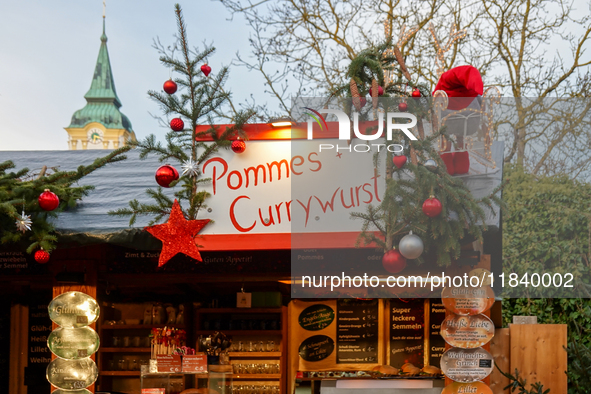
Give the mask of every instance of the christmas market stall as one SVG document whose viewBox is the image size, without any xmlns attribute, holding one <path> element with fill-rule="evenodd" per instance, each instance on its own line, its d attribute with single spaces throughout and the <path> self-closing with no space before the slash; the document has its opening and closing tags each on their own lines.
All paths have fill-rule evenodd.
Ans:
<svg viewBox="0 0 591 394">
<path fill-rule="evenodd" d="M 184 56 L 164 55 L 161 60 L 175 76 L 148 95 L 160 105 L 169 129 L 163 139 L 152 135 L 104 158 L 102 151 L 2 152 L 0 179 L 8 184 L 0 261 L 3 304 L 0 345 L 10 357 L 3 380 L 14 394 L 50 392 L 154 394 L 261 394 L 389 392 L 422 393 L 501 392 L 508 380 L 493 368 L 537 373 L 538 380 L 560 393 L 567 378 L 556 374 L 566 363 L 564 327 L 536 327 L 501 329 L 498 281 L 491 280 L 502 271 L 502 202 L 504 142 L 492 140 L 492 118 L 499 95 L 495 88 L 485 89 L 478 69 L 467 65 L 444 71 L 443 54 L 464 33 L 453 28 L 448 43 L 437 41 L 439 82 L 433 91 L 413 81 L 399 52 L 409 33 L 362 52 L 349 66 L 346 84 L 330 97 L 294 99 L 290 117 L 257 124 L 254 110 L 234 110 L 228 124 L 210 124 L 211 117 L 230 96 L 222 87 L 228 69 L 214 70 L 205 63 L 213 48 L 197 54 L 189 50 L 183 16 L 177 5 L 178 48 Z M 554 355 L 545 364 L 531 364 L 541 351 Z"/>
</svg>

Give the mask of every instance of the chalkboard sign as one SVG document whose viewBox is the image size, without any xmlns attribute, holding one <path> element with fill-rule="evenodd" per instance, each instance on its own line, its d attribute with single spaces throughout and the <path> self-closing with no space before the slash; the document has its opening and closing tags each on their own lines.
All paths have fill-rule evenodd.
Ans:
<svg viewBox="0 0 591 394">
<path fill-rule="evenodd" d="M 322 304 L 316 304 L 308 307 L 301 312 L 299 316 L 298 321 L 301 327 L 306 330 L 311 331 L 316 331 L 321 330 L 327 327 L 334 321 L 335 315 L 334 310 L 330 307 L 326 305 Z"/>
<path fill-rule="evenodd" d="M 393 298 L 390 302 L 390 328 L 389 332 L 390 338 L 390 365 L 399 368 L 406 363 L 411 363 L 420 368 L 424 363 L 424 299 L 401 300 Z"/>
<path fill-rule="evenodd" d="M 367 300 L 339 299 L 337 302 L 337 364 L 374 364 L 378 362 L 378 335 L 379 331 L 378 322 L 379 307 L 378 306 L 378 300 Z"/>
<path fill-rule="evenodd" d="M 429 364 L 435 366 L 439 366 L 441 357 L 445 349 L 445 341 L 440 333 L 441 325 L 445 319 L 446 311 L 445 307 L 440 299 L 430 299 L 430 318 L 429 341 L 430 349 Z"/>
<path fill-rule="evenodd" d="M 335 344 L 333 339 L 327 336 L 323 335 L 316 335 L 306 339 L 300 344 L 299 349 L 299 355 L 303 360 L 311 362 L 320 361 L 328 357 L 332 354 L 334 350 Z"/>
</svg>

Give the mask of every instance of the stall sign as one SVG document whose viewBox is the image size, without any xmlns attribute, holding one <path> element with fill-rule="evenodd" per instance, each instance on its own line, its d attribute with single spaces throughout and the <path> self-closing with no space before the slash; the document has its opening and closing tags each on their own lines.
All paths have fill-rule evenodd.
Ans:
<svg viewBox="0 0 591 394">
<path fill-rule="evenodd" d="M 207 365 L 207 357 L 205 353 L 200 353 L 193 355 L 184 355 L 182 358 L 182 372 L 193 373 L 207 373 L 208 370 Z"/>
<path fill-rule="evenodd" d="M 171 372 L 176 373 L 182 371 L 182 364 L 180 355 L 156 355 L 157 359 L 157 365 L 159 373 L 166 372 Z"/>
<path fill-rule="evenodd" d="M 495 295 L 493 289 L 489 286 L 483 286 L 481 287 L 451 287 L 445 288 L 442 292 L 442 301 L 448 311 L 458 315 L 476 315 L 484 312 L 490 309 L 493 305 L 495 301 Z"/>
<path fill-rule="evenodd" d="M 238 234 L 307 233 L 361 231 L 362 222 L 348 220 L 351 212 L 364 212 L 369 204 L 379 204 L 385 188 L 385 160 L 381 160 L 380 170 L 376 173 L 372 154 L 362 154 L 344 149 L 337 152 L 318 150 L 318 141 L 297 140 L 291 141 L 250 141 L 244 153 L 237 155 L 230 151 L 220 150 L 219 155 L 204 162 L 201 169 L 204 177 L 211 178 L 211 184 L 204 189 L 214 197 L 208 201 L 208 217 L 214 222 L 204 228 L 201 234 Z"/>
<path fill-rule="evenodd" d="M 304 329 L 310 331 L 319 331 L 329 326 L 335 320 L 335 312 L 331 307 L 324 304 L 316 304 L 308 307 L 301 312 L 298 318 L 299 325 Z"/>
<path fill-rule="evenodd" d="M 489 376 L 493 369 L 494 365 L 494 361 L 492 355 L 482 348 L 469 349 L 455 348 L 449 348 L 443 355 L 441 361 L 441 369 L 445 376 L 456 382 L 465 383 L 471 383 L 482 380 Z"/>
<path fill-rule="evenodd" d="M 70 360 L 55 358 L 48 366 L 46 372 L 47 380 L 56 387 L 63 390 L 77 390 L 87 388 L 95 382 L 98 376 L 98 369 L 94 361 L 89 358 L 74 360 Z"/>
<path fill-rule="evenodd" d="M 483 382 L 478 381 L 473 383 L 464 383 L 454 382 L 444 388 L 441 394 L 493 394 L 491 388 Z"/>
<path fill-rule="evenodd" d="M 405 300 L 393 299 L 390 302 L 390 365 L 398 368 L 406 363 L 411 363 L 417 366 L 422 366 L 424 362 L 424 299 L 419 299 Z"/>
<path fill-rule="evenodd" d="M 71 291 L 56 296 L 50 303 L 48 307 L 49 315 L 50 319 L 59 326 L 67 328 L 76 328 L 85 327 L 95 322 L 99 318 L 100 309 L 96 300 L 92 297 L 84 293 L 75 291 Z"/>
<path fill-rule="evenodd" d="M 81 328 L 59 328 L 51 332 L 47 340 L 48 346 L 52 353 L 61 358 L 68 359 L 78 359 L 88 357 L 95 353 L 99 347 L 99 337 L 95 330 L 89 327 L 83 327 Z"/>
<path fill-rule="evenodd" d="M 492 340 L 495 330 L 492 320 L 483 314 L 462 316 L 460 315 L 451 314 L 444 321 L 441 328 L 441 335 L 450 346 L 462 348 L 475 348 L 483 346 Z"/>
<path fill-rule="evenodd" d="M 306 339 L 300 344 L 299 349 L 299 354 L 302 359 L 306 361 L 312 362 L 324 360 L 332 354 L 335 348 L 335 344 L 333 339 L 325 335 L 316 335 Z"/>
</svg>

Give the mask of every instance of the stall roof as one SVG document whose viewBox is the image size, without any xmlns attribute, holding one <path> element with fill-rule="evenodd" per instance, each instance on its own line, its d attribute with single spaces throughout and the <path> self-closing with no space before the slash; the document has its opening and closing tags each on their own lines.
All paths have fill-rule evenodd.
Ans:
<svg viewBox="0 0 591 394">
<path fill-rule="evenodd" d="M 148 223 L 149 217 L 139 217 L 133 228 L 129 228 L 129 218 L 107 215 L 108 211 L 126 207 L 131 199 L 137 199 L 141 202 L 151 202 L 145 193 L 146 188 L 155 187 L 154 172 L 162 164 L 154 154 L 144 160 L 140 160 L 138 150 L 132 150 L 127 153 L 127 160 L 108 164 L 82 179 L 79 185 L 92 185 L 96 188 L 73 209 L 60 213 L 55 226 L 63 236 L 62 241 L 84 244 L 99 242 L 105 242 L 127 246 L 132 246 L 138 249 L 154 249 L 159 242 L 142 230 Z M 97 158 L 105 156 L 108 152 L 104 150 L 76 150 L 74 151 L 5 151 L 0 153 L 0 162 L 11 160 L 16 166 L 17 170 L 26 167 L 33 171 L 46 166 L 50 168 L 57 167 L 61 170 L 74 170 L 81 165 L 89 165 Z M 504 146 L 503 142 L 494 142 L 491 155 L 497 164 L 497 169 L 486 174 L 464 176 L 463 179 L 476 197 L 486 196 L 502 182 L 502 168 Z M 498 229 L 500 222 L 500 215 L 487 214 L 487 226 Z M 164 191 L 172 197 L 173 190 Z"/>
</svg>

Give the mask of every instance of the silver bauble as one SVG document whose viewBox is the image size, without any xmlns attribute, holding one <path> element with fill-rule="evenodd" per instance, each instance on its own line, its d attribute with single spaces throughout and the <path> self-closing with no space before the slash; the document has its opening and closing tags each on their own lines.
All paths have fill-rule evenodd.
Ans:
<svg viewBox="0 0 591 394">
<path fill-rule="evenodd" d="M 425 161 L 423 165 L 428 169 L 431 171 L 435 171 L 438 166 L 436 162 L 432 159 L 429 159 Z"/>
<path fill-rule="evenodd" d="M 411 232 L 400 240 L 399 247 L 399 251 L 405 258 L 410 259 L 415 259 L 419 257 L 423 253 L 424 247 L 423 241 L 416 235 Z"/>
</svg>

